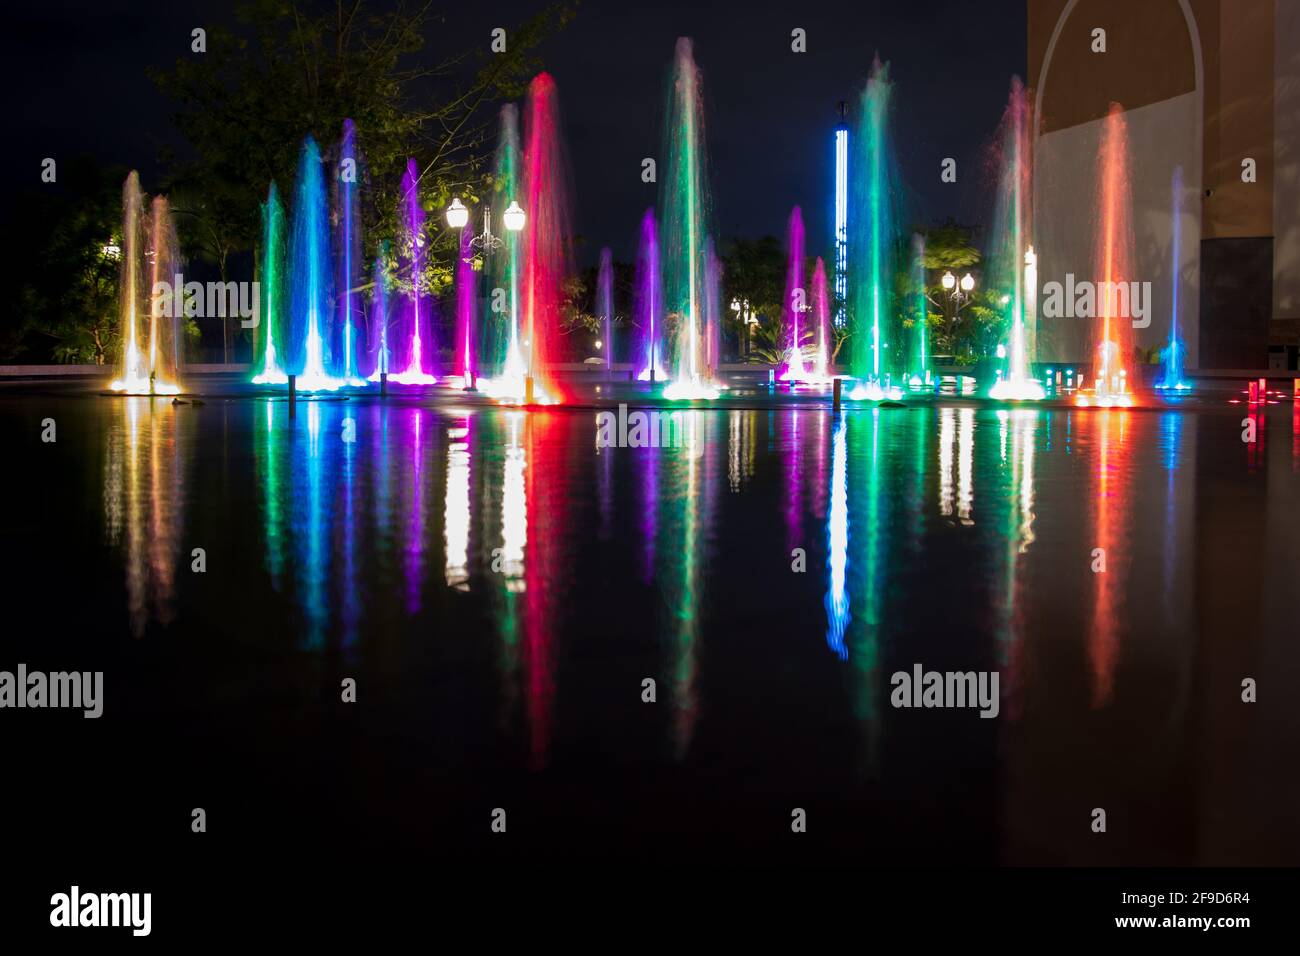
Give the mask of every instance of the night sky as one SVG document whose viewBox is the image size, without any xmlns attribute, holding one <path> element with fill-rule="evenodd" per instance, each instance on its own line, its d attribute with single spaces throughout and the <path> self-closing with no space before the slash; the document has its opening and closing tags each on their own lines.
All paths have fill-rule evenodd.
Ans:
<svg viewBox="0 0 1300 956">
<path fill-rule="evenodd" d="M 654 186 L 640 182 L 641 158 L 659 155 L 665 77 L 678 35 L 692 36 L 704 78 L 716 221 L 722 238 L 783 234 L 791 205 L 802 204 L 812 253 L 825 253 L 830 234 L 831 142 L 838 100 L 857 98 L 876 51 L 893 65 L 898 163 L 909 193 L 913 224 L 954 216 L 969 222 L 982 214 L 981 156 L 1004 109 L 1011 75 L 1025 73 L 1025 0 L 819 3 L 764 2 L 639 4 L 614 0 L 586 0 L 569 26 L 541 49 L 547 67 L 557 80 L 573 173 L 580 262 L 590 263 L 605 243 L 624 261 L 632 257 L 640 213 L 655 201 Z M 80 153 L 141 170 L 146 190 L 157 181 L 157 151 L 163 143 L 184 149 L 168 118 L 172 108 L 143 73 L 147 66 L 165 67 L 188 50 L 190 29 L 231 17 L 230 6 L 209 2 L 126 3 L 44 0 L 7 9 L 4 48 L 14 137 L 3 158 L 11 181 L 38 180 L 41 157 Z M 517 24 L 544 4 L 507 0 L 490 4 L 448 4 L 444 22 L 429 36 L 429 49 L 439 54 L 489 42 L 492 27 Z M 948 155 L 959 162 L 959 183 L 947 186 L 939 181 L 940 160 Z M 807 30 L 808 53 L 791 53 L 791 29 Z"/>
</svg>

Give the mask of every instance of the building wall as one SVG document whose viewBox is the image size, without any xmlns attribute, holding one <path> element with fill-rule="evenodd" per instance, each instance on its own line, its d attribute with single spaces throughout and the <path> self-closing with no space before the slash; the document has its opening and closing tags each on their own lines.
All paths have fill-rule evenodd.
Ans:
<svg viewBox="0 0 1300 956">
<path fill-rule="evenodd" d="M 1300 0 L 1280 0 L 1276 3 L 1273 122 L 1274 133 L 1273 204 L 1274 237 L 1273 252 L 1273 312 L 1272 339 L 1275 344 L 1287 344 L 1294 348 L 1300 341 Z"/>
<path fill-rule="evenodd" d="M 1158 345 L 1172 318 L 1175 267 L 1171 256 L 1175 220 L 1168 186 L 1173 166 L 1181 166 L 1186 190 L 1178 225 L 1182 249 L 1177 270 L 1178 321 L 1187 342 L 1189 368 L 1266 368 L 1269 344 L 1296 343 L 1300 325 L 1300 0 L 1029 0 L 1028 9 L 1030 83 L 1037 86 L 1039 134 L 1035 173 L 1035 230 L 1040 256 L 1040 285 L 1067 271 L 1085 275 L 1095 200 L 1097 128 L 1111 100 L 1128 110 L 1134 235 L 1133 278 L 1152 282 L 1155 311 L 1151 328 L 1136 333 L 1142 347 Z M 1052 328 L 1040 319 L 1040 359 L 1086 362 L 1089 341 L 1087 328 Z M 1095 54 L 1090 49 L 1093 27 L 1107 30 L 1107 53 Z M 1242 182 L 1242 159 L 1255 160 L 1255 182 Z"/>
<path fill-rule="evenodd" d="M 1113 101 L 1124 106 L 1129 148 L 1126 160 L 1132 205 L 1129 222 L 1131 238 L 1122 279 L 1150 283 L 1150 325 L 1133 331 L 1134 345 L 1147 351 L 1166 344 L 1175 307 L 1190 369 L 1201 365 L 1199 324 L 1202 133 L 1197 41 L 1178 0 L 1074 0 L 1040 0 L 1029 3 L 1030 73 L 1035 98 L 1038 136 L 1035 144 L 1034 241 L 1039 257 L 1039 284 L 1098 278 L 1099 143 L 1102 123 Z M 1040 317 L 1038 340 L 1040 361 L 1085 363 L 1092 358 L 1097 322 L 1085 319 Z M 1106 53 L 1092 52 L 1093 28 L 1106 30 Z M 1175 202 L 1173 187 L 1177 170 L 1184 185 Z M 1179 237 L 1179 262 L 1173 262 L 1175 228 Z"/>
</svg>

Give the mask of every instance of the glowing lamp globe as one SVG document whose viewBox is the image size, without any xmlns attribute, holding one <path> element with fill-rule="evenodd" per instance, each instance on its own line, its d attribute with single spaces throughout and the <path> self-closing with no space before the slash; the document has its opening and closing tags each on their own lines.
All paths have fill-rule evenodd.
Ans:
<svg viewBox="0 0 1300 956">
<path fill-rule="evenodd" d="M 524 210 L 520 207 L 516 201 L 512 201 L 506 210 L 503 215 L 504 223 L 507 230 L 514 232 L 519 232 L 524 228 L 526 216 Z"/>
<path fill-rule="evenodd" d="M 968 273 L 961 278 L 961 287 L 963 291 L 969 292 L 975 286 L 975 279 Z"/>
<path fill-rule="evenodd" d="M 467 208 L 458 197 L 453 199 L 451 204 L 446 211 L 446 218 L 449 226 L 454 229 L 460 229 L 466 226 L 468 221 L 469 213 Z"/>
<path fill-rule="evenodd" d="M 956 280 L 951 272 L 945 272 L 941 280 L 943 288 L 950 291 L 956 284 Z"/>
</svg>

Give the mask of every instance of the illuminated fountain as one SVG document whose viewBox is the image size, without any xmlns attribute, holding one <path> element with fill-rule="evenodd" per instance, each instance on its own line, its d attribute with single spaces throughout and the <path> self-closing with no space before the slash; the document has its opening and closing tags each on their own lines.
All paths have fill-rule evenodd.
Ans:
<svg viewBox="0 0 1300 956">
<path fill-rule="evenodd" d="M 402 318 L 398 324 L 389 326 L 394 334 L 391 343 L 393 363 L 398 372 L 389 376 L 390 381 L 407 385 L 432 385 L 438 381 L 432 371 L 436 345 L 433 337 L 432 304 L 425 274 L 426 250 L 425 213 L 420 203 L 417 166 L 413 158 L 408 160 L 402 183 L 401 213 L 403 230 L 400 241 L 399 264 L 400 281 L 409 288 L 404 297 Z"/>
<path fill-rule="evenodd" d="M 308 137 L 304 144 L 299 166 L 288 258 L 289 294 L 289 313 L 286 328 L 283 368 L 287 375 L 296 376 L 297 388 L 307 391 L 336 389 L 340 383 L 327 374 L 331 295 L 331 276 L 326 195 L 319 149 L 313 138 Z"/>
<path fill-rule="evenodd" d="M 925 241 L 923 234 L 916 233 L 913 238 L 912 290 L 915 296 L 915 311 L 912 316 L 914 327 L 910 339 L 909 366 L 911 372 L 907 383 L 911 389 L 924 389 L 930 386 L 932 375 L 929 363 L 930 357 L 928 319 L 928 301 L 926 292 Z"/>
<path fill-rule="evenodd" d="M 613 333 L 613 271 L 611 250 L 606 247 L 601 250 L 597 280 L 596 315 L 603 328 L 603 347 L 607 371 L 612 367 L 614 360 Z"/>
<path fill-rule="evenodd" d="M 826 272 L 822 258 L 818 257 L 815 264 L 812 287 L 812 307 L 813 321 L 817 329 L 816 352 L 811 377 L 818 382 L 825 383 L 831 381 L 830 368 L 832 349 L 832 339 L 830 305 Z"/>
<path fill-rule="evenodd" d="M 387 265 L 391 247 L 385 239 L 380 244 L 372 270 L 372 295 L 367 318 L 367 340 L 369 349 L 368 364 L 372 369 L 370 381 L 378 381 L 381 375 L 390 373 L 392 366 L 392 349 L 390 343 L 391 319 L 389 308 L 389 288 L 390 282 Z"/>
<path fill-rule="evenodd" d="M 522 239 L 519 231 L 507 229 L 503 238 L 503 251 L 488 257 L 485 265 L 493 292 L 484 342 L 478 356 L 484 366 L 494 369 L 494 378 L 479 378 L 478 388 L 488 394 L 521 399 L 523 394 L 525 370 L 520 331 L 520 247 Z M 520 155 L 517 107 L 506 103 L 501 110 L 493 180 L 494 200 L 499 205 L 509 204 L 509 210 L 518 210 L 516 198 L 521 190 Z M 519 218 L 526 215 L 519 209 Z"/>
<path fill-rule="evenodd" d="M 477 376 L 474 328 L 476 320 L 477 300 L 476 275 L 469 231 L 461 228 L 455 275 L 456 316 L 455 359 L 464 390 L 474 390 Z"/>
<path fill-rule="evenodd" d="M 1188 391 L 1192 386 L 1184 379 L 1184 360 L 1186 347 L 1179 333 L 1178 316 L 1181 233 L 1181 204 L 1183 187 L 1182 170 L 1181 166 L 1175 168 L 1172 181 L 1171 241 L 1172 245 L 1171 282 L 1172 303 L 1168 344 L 1162 353 L 1164 371 L 1161 381 L 1155 385 L 1157 389 L 1177 392 Z"/>
<path fill-rule="evenodd" d="M 662 278 L 656 222 L 653 210 L 647 210 L 642 219 L 636 269 L 633 318 L 637 331 L 637 343 L 633 361 L 639 381 L 668 382 L 668 377 L 663 362 L 663 307 Z"/>
<path fill-rule="evenodd" d="M 897 340 L 893 290 L 895 235 L 896 176 L 888 130 L 892 86 L 887 65 L 876 60 L 861 99 L 858 132 L 854 140 L 855 147 L 852 209 L 857 213 L 849 218 L 854 231 L 849 243 L 853 332 L 851 342 L 851 374 L 859 380 L 847 397 L 857 400 L 901 399 L 902 391 L 893 381 L 901 378 L 894 359 L 902 350 L 889 347 Z"/>
<path fill-rule="evenodd" d="M 528 404 L 546 404 L 561 398 L 559 384 L 550 373 L 550 365 L 555 361 L 560 327 L 570 228 L 566 167 L 559 135 L 560 126 L 557 89 L 551 74 L 541 73 L 529 85 L 525 114 L 524 187 L 527 216 L 523 237 L 523 315 L 524 349 L 528 377 L 521 399 Z"/>
<path fill-rule="evenodd" d="M 333 181 L 335 204 L 337 289 L 335 339 L 331 344 L 337 365 L 335 372 L 345 385 L 362 386 L 366 384 L 361 374 L 360 359 L 365 347 L 359 337 L 364 327 L 359 288 L 365 273 L 362 257 L 361 221 L 359 211 L 359 184 L 361 176 L 362 160 L 356 145 L 355 127 L 352 120 L 345 119 L 340 143 L 338 172 Z"/>
<path fill-rule="evenodd" d="M 116 376 L 109 386 L 113 391 L 127 394 L 152 395 L 178 394 L 180 389 L 176 381 L 181 355 L 180 322 L 182 289 L 167 292 L 180 272 L 176 238 L 166 198 L 156 197 L 147 216 L 144 211 L 145 199 L 140 190 L 138 174 L 133 170 L 125 181 L 123 191 L 123 237 L 118 252 L 120 257 L 119 310 L 121 325 L 121 354 Z"/>
<path fill-rule="evenodd" d="M 1127 292 L 1132 260 L 1131 202 L 1127 164 L 1127 130 L 1122 106 L 1113 103 L 1102 127 L 1098 158 L 1099 167 L 1098 208 L 1100 212 L 1096 257 L 1096 309 L 1098 317 L 1093 389 L 1080 391 L 1075 402 L 1081 406 L 1126 407 L 1133 404 L 1128 381 L 1126 363 L 1132 351 L 1132 333 Z"/>
<path fill-rule="evenodd" d="M 672 381 L 662 393 L 668 399 L 713 399 L 720 393 L 714 380 L 717 334 L 709 325 L 708 300 L 717 293 L 705 287 L 718 279 L 715 271 L 710 271 L 708 249 L 709 199 L 700 71 L 694 61 L 691 39 L 679 37 L 671 73 L 665 138 L 667 166 L 661 198 L 666 313 L 673 326 Z"/>
<path fill-rule="evenodd" d="M 806 331 L 804 319 L 811 308 L 808 298 L 808 292 L 804 279 L 804 227 L 800 207 L 795 206 L 790 214 L 788 226 L 788 265 L 783 310 L 782 330 L 786 337 L 785 364 L 778 377 L 780 381 L 792 383 L 805 383 L 808 377 L 803 358 L 803 336 Z"/>
<path fill-rule="evenodd" d="M 1031 375 L 1033 329 L 1033 317 L 1027 314 L 1027 303 L 1034 294 L 1036 283 L 1036 258 L 1027 238 L 1032 220 L 1029 211 L 1032 168 L 1029 146 L 1029 109 L 1025 89 L 1018 78 L 1013 78 L 1009 104 L 1004 115 L 1000 138 L 1000 177 L 994 227 L 994 250 L 990 258 L 991 280 L 995 288 L 1008 288 L 1006 322 L 1008 341 L 1003 345 L 1008 365 L 990 391 L 991 398 L 1007 400 L 1042 400 L 1046 389 Z"/>
<path fill-rule="evenodd" d="M 549 73 L 541 73 L 530 82 L 525 108 L 525 141 L 521 182 L 525 199 L 523 210 L 514 200 L 503 216 L 508 234 L 522 229 L 520 240 L 508 239 L 506 273 L 509 291 L 509 331 L 503 366 L 495 379 L 479 382 L 483 391 L 502 402 L 513 404 L 549 404 L 562 399 L 560 384 L 551 371 L 557 355 L 570 231 L 566 164 L 559 134 L 560 127 L 557 88 Z M 505 165 L 507 178 L 517 179 L 518 149 L 511 144 L 514 123 L 513 112 L 502 111 L 502 141 L 498 150 L 498 171 Z"/>
<path fill-rule="evenodd" d="M 285 312 L 284 293 L 285 271 L 285 231 L 284 212 L 276 184 L 272 182 L 269 188 L 267 200 L 261 206 L 262 228 L 262 243 L 259 262 L 259 308 L 258 323 L 253 330 L 253 384 L 286 384 L 287 376 L 281 367 L 277 348 L 282 348 L 285 341 Z"/>
</svg>

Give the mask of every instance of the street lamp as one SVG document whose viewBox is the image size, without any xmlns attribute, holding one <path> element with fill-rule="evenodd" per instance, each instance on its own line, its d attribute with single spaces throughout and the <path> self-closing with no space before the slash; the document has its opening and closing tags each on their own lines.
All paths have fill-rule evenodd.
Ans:
<svg viewBox="0 0 1300 956">
<path fill-rule="evenodd" d="M 950 271 L 945 271 L 940 281 L 945 294 L 943 302 L 927 297 L 933 305 L 940 309 L 949 323 L 955 323 L 961 312 L 973 300 L 973 290 L 976 284 L 975 278 L 968 272 L 959 279 Z"/>
<path fill-rule="evenodd" d="M 742 322 L 744 333 L 745 358 L 748 359 L 751 349 L 751 337 L 752 327 L 758 324 L 758 318 L 756 313 L 751 311 L 751 307 L 748 299 L 733 299 L 730 305 L 731 310 L 737 314 L 737 318 Z"/>
<path fill-rule="evenodd" d="M 512 201 L 506 210 L 503 216 L 505 226 L 507 230 L 514 232 L 519 232 L 524 228 L 526 215 L 524 211 L 516 201 Z"/>
<path fill-rule="evenodd" d="M 491 207 L 484 205 L 482 232 L 469 240 L 469 248 L 492 253 L 502 247 L 503 239 L 492 232 L 491 221 Z M 469 209 L 456 196 L 446 210 L 446 221 L 451 228 L 459 230 L 464 228 L 469 222 Z M 504 225 L 508 231 L 517 232 L 523 228 L 525 220 L 524 210 L 513 200 L 503 215 Z"/>
<path fill-rule="evenodd" d="M 467 225 L 469 214 L 468 210 L 461 201 L 459 197 L 455 197 L 446 211 L 446 218 L 449 226 L 454 229 L 460 229 Z"/>
</svg>

